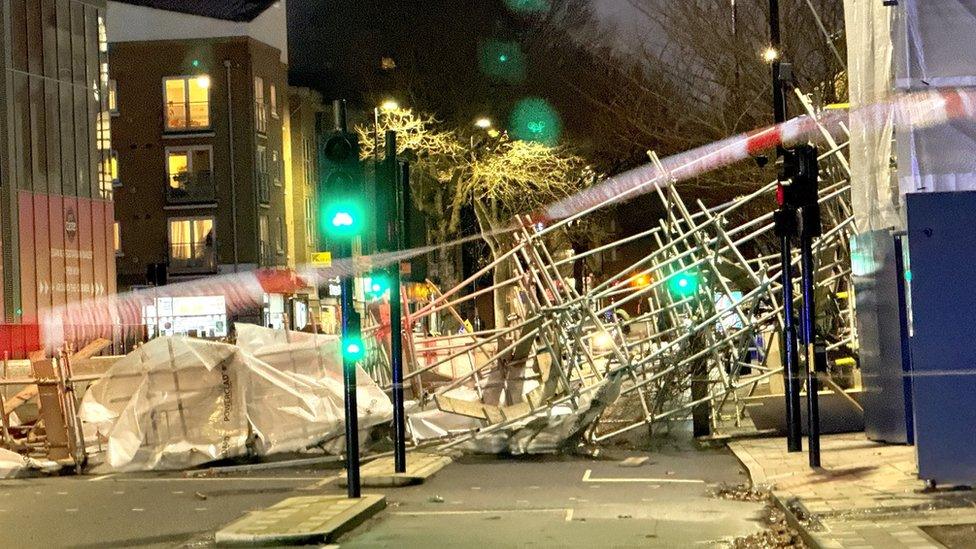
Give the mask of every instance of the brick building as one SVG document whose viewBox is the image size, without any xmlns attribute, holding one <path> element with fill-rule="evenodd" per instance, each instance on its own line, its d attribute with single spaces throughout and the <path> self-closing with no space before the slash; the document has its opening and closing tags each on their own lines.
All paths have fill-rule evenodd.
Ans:
<svg viewBox="0 0 976 549">
<path fill-rule="evenodd" d="M 130 287 L 163 282 L 158 275 L 164 269 L 168 283 L 257 268 L 292 265 L 306 253 L 303 241 L 295 245 L 295 226 L 304 226 L 304 195 L 293 194 L 293 148 L 305 146 L 302 136 L 291 136 L 285 2 L 132 1 L 108 1 L 108 29 L 113 131 L 112 154 L 117 161 L 115 216 L 119 243 L 117 262 L 119 286 Z M 240 319 L 276 325 L 283 323 L 290 296 L 268 295 L 263 312 L 251 312 Z"/>
</svg>

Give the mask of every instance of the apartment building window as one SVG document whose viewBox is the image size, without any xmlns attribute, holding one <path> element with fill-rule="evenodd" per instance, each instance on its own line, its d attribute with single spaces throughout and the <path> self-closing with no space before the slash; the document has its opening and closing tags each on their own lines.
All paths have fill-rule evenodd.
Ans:
<svg viewBox="0 0 976 549">
<path fill-rule="evenodd" d="M 257 132 L 263 134 L 267 133 L 267 109 L 265 104 L 264 87 L 264 83 L 262 77 L 255 77 L 254 82 L 255 114 L 255 124 Z"/>
<path fill-rule="evenodd" d="M 114 221 L 114 250 L 116 256 L 122 256 L 123 254 L 122 250 L 121 235 L 121 227 L 119 221 Z"/>
<path fill-rule="evenodd" d="M 107 90 L 108 107 L 110 114 L 115 115 L 119 114 L 118 108 L 117 97 L 117 81 L 111 78 L 108 82 Z"/>
<path fill-rule="evenodd" d="M 266 204 L 270 202 L 270 192 L 268 182 L 268 164 L 267 151 L 266 147 L 259 145 L 256 149 L 256 153 L 255 178 L 258 190 L 259 200 L 261 203 Z"/>
<path fill-rule="evenodd" d="M 312 179 L 313 175 L 312 170 L 312 147 L 311 142 L 307 137 L 303 137 L 303 157 L 304 181 L 307 187 L 308 186 L 312 185 Z"/>
<path fill-rule="evenodd" d="M 277 232 L 275 241 L 277 254 L 280 256 L 285 254 L 286 244 L 285 226 L 282 218 L 277 216 L 276 223 L 276 230 Z"/>
<path fill-rule="evenodd" d="M 270 84 L 269 87 L 270 112 L 272 117 L 275 119 L 279 118 L 277 102 L 277 97 L 276 88 L 275 84 Z"/>
<path fill-rule="evenodd" d="M 107 160 L 108 164 L 106 168 L 107 174 L 113 188 L 121 187 L 121 184 L 119 174 L 119 166 L 118 153 L 114 150 L 110 150 Z"/>
<path fill-rule="evenodd" d="M 192 146 L 190 147 L 172 147 L 165 150 L 166 157 L 167 181 L 166 193 L 167 201 L 171 203 L 189 203 L 212 202 L 216 200 L 216 192 L 212 172 L 213 154 L 211 146 Z"/>
<path fill-rule="evenodd" d="M 197 131 L 209 129 L 211 125 L 210 114 L 210 93 L 211 81 L 208 75 L 168 77 L 164 79 L 164 90 L 166 110 L 165 130 L 170 131 Z"/>
<path fill-rule="evenodd" d="M 259 215 L 259 250 L 260 256 L 259 260 L 261 265 L 269 265 L 271 261 L 270 238 L 270 231 L 268 217 L 265 215 Z"/>
<path fill-rule="evenodd" d="M 272 150 L 271 154 L 270 175 L 274 186 L 278 187 L 282 187 L 281 174 L 281 169 L 277 150 Z"/>
<path fill-rule="evenodd" d="M 189 273 L 216 272 L 217 266 L 216 246 L 214 228 L 216 220 L 212 217 L 187 217 L 169 219 L 170 265 L 170 270 L 175 273 Z"/>
<path fill-rule="evenodd" d="M 314 221 L 312 209 L 312 201 L 310 197 L 305 197 L 305 238 L 307 246 L 312 246 L 314 237 Z"/>
</svg>

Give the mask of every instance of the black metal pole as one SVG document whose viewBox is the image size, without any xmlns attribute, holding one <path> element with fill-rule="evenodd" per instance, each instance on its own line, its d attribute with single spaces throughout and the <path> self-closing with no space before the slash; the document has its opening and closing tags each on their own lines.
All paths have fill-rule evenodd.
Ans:
<svg viewBox="0 0 976 549">
<path fill-rule="evenodd" d="M 793 295 L 792 261 L 791 240 L 796 232 L 796 210 L 783 204 L 777 214 L 778 233 L 781 239 L 781 257 L 784 325 L 783 336 L 787 436 L 788 452 L 802 452 L 802 438 L 799 391 L 797 336 Z M 769 0 L 770 47 L 775 51 L 776 57 L 772 62 L 772 79 L 774 122 L 778 124 L 786 121 L 787 108 L 781 69 L 780 53 L 781 42 L 778 0 Z M 777 157 L 782 158 L 784 154 L 783 146 L 777 146 Z"/>
<path fill-rule="evenodd" d="M 357 361 L 347 357 L 344 347 L 342 357 L 343 366 L 345 426 L 346 448 L 347 491 L 349 498 L 359 498 L 361 494 L 360 479 L 357 390 L 356 373 Z M 353 328 L 359 324 L 354 321 L 354 316 L 358 314 L 355 310 L 353 301 L 354 281 L 352 275 L 341 278 L 341 327 L 343 342 L 347 341 L 350 331 L 358 336 L 358 330 Z M 343 238 L 339 245 L 341 258 L 351 257 L 351 242 Z"/>
<path fill-rule="evenodd" d="M 391 364 L 392 382 L 394 453 L 395 473 L 406 473 L 406 429 L 404 405 L 403 372 L 401 277 L 400 263 L 396 260 L 388 269 L 390 284 Z M 393 183 L 388 190 L 393 194 L 393 212 L 392 243 L 395 251 L 400 251 L 404 248 L 403 200 L 397 155 L 396 132 L 388 131 L 386 135 L 386 161 L 383 169 L 389 170 L 389 181 Z"/>
<path fill-rule="evenodd" d="M 817 343 L 816 329 L 815 274 L 816 267 L 812 251 L 814 238 L 819 232 L 819 208 L 816 203 L 804 205 L 801 210 L 801 256 L 803 305 L 802 310 L 802 324 L 803 334 L 802 341 L 805 348 L 807 372 L 808 436 L 809 463 L 811 467 L 820 467 L 820 462 L 819 375 L 821 354 L 825 355 L 825 349 L 820 349 Z"/>
<path fill-rule="evenodd" d="M 795 324 L 792 264 L 792 251 L 791 242 L 796 222 L 796 211 L 785 206 L 777 212 L 777 224 L 783 226 L 784 230 L 780 232 L 781 244 L 781 277 L 784 320 L 783 342 L 784 378 L 788 451 L 793 452 L 802 452 L 802 437 L 800 391 L 800 379 L 798 373 L 799 361 L 797 343 L 797 332 Z"/>
</svg>

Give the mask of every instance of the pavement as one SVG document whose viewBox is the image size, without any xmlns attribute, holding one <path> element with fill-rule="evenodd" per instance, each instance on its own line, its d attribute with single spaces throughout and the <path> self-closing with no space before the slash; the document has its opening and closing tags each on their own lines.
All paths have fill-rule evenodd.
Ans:
<svg viewBox="0 0 976 549">
<path fill-rule="evenodd" d="M 605 451 L 595 458 L 575 456 L 517 457 L 463 457 L 420 486 L 364 490 L 386 496 L 387 509 L 336 541 L 341 547 L 382 547 L 425 548 L 452 545 L 499 547 L 656 547 L 717 546 L 732 538 L 758 532 L 764 527 L 765 509 L 761 503 L 722 500 L 710 495 L 717 484 L 741 484 L 748 477 L 736 458 L 725 449 L 697 450 L 687 441 L 666 441 L 647 453 Z M 339 464 L 281 470 L 237 471 L 221 476 L 189 477 L 182 473 L 138 474 L 0 480 L 0 547 L 208 547 L 215 544 L 214 533 L 254 511 L 271 507 L 286 499 L 307 496 L 342 496 L 346 491 L 338 488 Z M 650 457 L 640 466 L 620 466 L 627 457 Z"/>
<path fill-rule="evenodd" d="M 960 540 L 959 532 L 969 532 L 976 523 L 976 494 L 972 491 L 945 490 L 925 491 L 925 483 L 918 479 L 914 447 L 901 445 L 889 445 L 868 441 L 862 433 L 821 436 L 821 467 L 818 471 L 809 467 L 807 453 L 787 453 L 785 438 L 740 440 L 729 443 L 729 447 L 748 470 L 754 485 L 768 485 L 782 506 L 789 508 L 800 521 L 804 536 L 811 546 L 828 548 L 885 548 L 976 547 L 976 537 Z"/>
</svg>

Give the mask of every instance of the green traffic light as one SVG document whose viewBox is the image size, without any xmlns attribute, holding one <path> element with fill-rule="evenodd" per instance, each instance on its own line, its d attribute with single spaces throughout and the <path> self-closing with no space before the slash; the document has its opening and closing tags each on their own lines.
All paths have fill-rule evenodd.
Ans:
<svg viewBox="0 0 976 549">
<path fill-rule="evenodd" d="M 363 227 L 363 210 L 360 204 L 350 200 L 331 203 L 326 206 L 321 216 L 320 221 L 321 230 L 327 234 L 337 237 L 351 237 L 361 234 Z"/>
<path fill-rule="evenodd" d="M 357 335 L 347 335 L 342 342 L 342 354 L 344 359 L 351 362 L 360 361 L 365 355 L 365 346 L 362 339 Z"/>
<path fill-rule="evenodd" d="M 384 274 L 373 274 L 369 279 L 369 282 L 366 289 L 366 293 L 371 297 L 375 299 L 379 299 L 390 289 L 391 285 L 389 278 Z"/>
<path fill-rule="evenodd" d="M 691 271 L 686 271 L 672 277 L 668 283 L 669 290 L 675 297 L 682 298 L 686 298 L 697 295 L 700 283 L 698 273 Z"/>
</svg>

